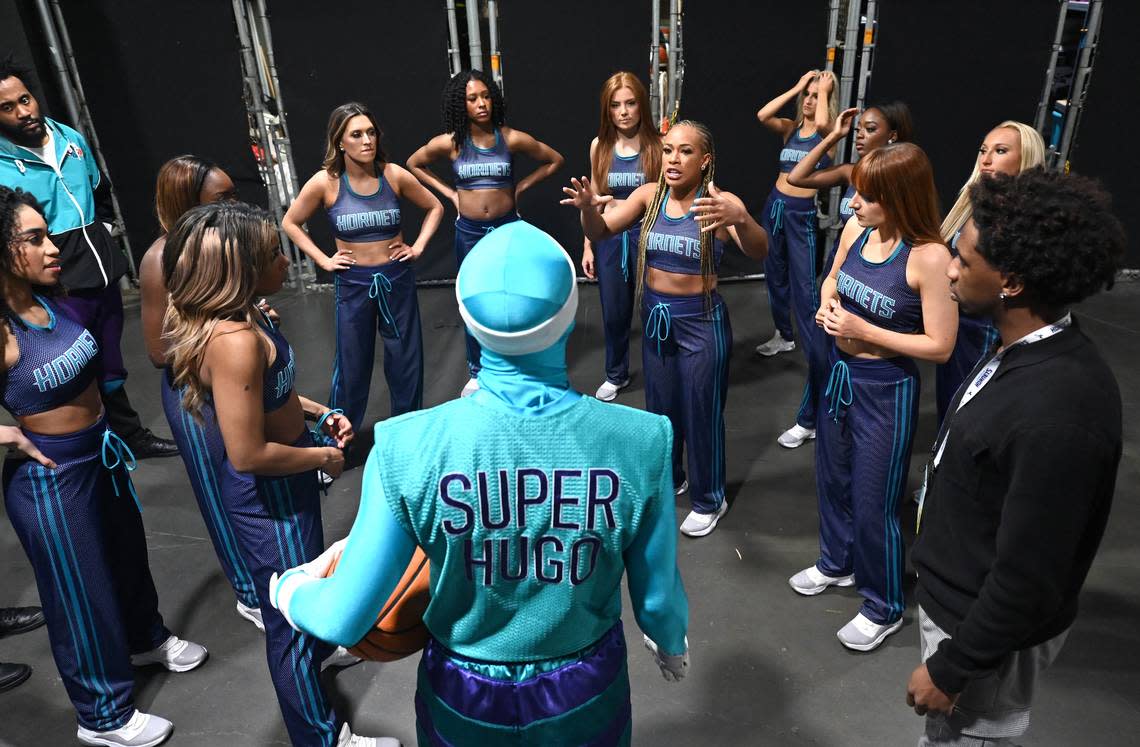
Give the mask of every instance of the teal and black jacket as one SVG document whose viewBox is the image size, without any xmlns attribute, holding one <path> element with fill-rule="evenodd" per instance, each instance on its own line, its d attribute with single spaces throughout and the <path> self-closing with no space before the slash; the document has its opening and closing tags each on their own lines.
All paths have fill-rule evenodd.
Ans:
<svg viewBox="0 0 1140 747">
<path fill-rule="evenodd" d="M 93 152 L 82 135 L 72 128 L 45 117 L 44 122 L 51 132 L 57 157 L 58 172 L 33 153 L 0 136 L 0 184 L 30 192 L 40 203 L 52 241 L 60 249 L 62 269 L 61 283 L 68 291 L 102 289 L 119 279 L 127 271 L 127 259 L 103 224 L 113 222 L 109 180 L 100 172 Z"/>
</svg>

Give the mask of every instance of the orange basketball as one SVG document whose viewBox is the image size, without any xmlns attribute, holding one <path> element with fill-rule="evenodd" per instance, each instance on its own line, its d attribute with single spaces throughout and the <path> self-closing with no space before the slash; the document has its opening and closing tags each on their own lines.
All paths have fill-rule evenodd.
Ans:
<svg viewBox="0 0 1140 747">
<path fill-rule="evenodd" d="M 427 642 L 429 634 L 423 622 L 423 615 L 429 603 L 429 561 L 421 549 L 417 547 L 412 559 L 396 587 L 378 614 L 375 626 L 354 646 L 348 649 L 351 653 L 365 660 L 387 662 L 399 660 L 423 649 Z M 328 575 L 333 575 L 339 558 L 330 567 Z"/>
</svg>

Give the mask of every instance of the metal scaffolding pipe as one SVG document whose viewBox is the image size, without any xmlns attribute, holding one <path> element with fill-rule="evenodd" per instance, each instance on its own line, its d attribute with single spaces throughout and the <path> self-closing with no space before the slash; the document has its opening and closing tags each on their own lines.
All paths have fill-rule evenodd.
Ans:
<svg viewBox="0 0 1140 747">
<path fill-rule="evenodd" d="M 827 41 L 827 47 L 825 69 L 829 71 L 833 71 L 836 52 L 836 48 L 838 44 L 838 26 L 841 0 L 829 0 L 829 23 Z"/>
<path fill-rule="evenodd" d="M 503 88 L 503 80 L 501 60 L 501 54 L 499 48 L 498 25 L 498 0 L 487 0 L 487 4 L 489 35 L 489 50 L 492 78 L 499 86 L 501 91 Z"/>
<path fill-rule="evenodd" d="M 1049 62 L 1047 66 L 1043 89 L 1036 114 L 1034 124 L 1035 129 L 1044 135 L 1047 119 L 1053 103 L 1053 87 L 1058 59 L 1061 51 L 1068 6 L 1067 0 L 1058 0 L 1059 7 L 1058 20 L 1053 44 Z"/>
<path fill-rule="evenodd" d="M 854 105 L 860 109 L 864 107 L 867 84 L 871 76 L 871 70 L 874 60 L 874 51 L 877 45 L 877 0 L 868 0 L 865 15 L 865 27 L 862 44 L 860 50 L 860 69 Z"/>
<path fill-rule="evenodd" d="M 1091 0 L 1087 20 L 1085 40 L 1080 52 L 1058 152 L 1058 160 L 1057 167 L 1063 171 L 1067 170 L 1072 147 L 1076 132 L 1083 109 L 1093 66 L 1093 59 L 1098 43 L 1101 14 L 1103 0 Z"/>
<path fill-rule="evenodd" d="M 253 120 L 261 139 L 261 156 L 265 163 L 258 163 L 259 172 L 264 180 L 268 198 L 270 211 L 278 222 L 279 239 L 282 247 L 288 247 L 293 255 L 289 270 L 290 278 L 302 292 L 307 291 L 303 276 L 303 265 L 295 259 L 296 249 L 289 240 L 280 224 L 284 209 L 282 204 L 276 172 L 273 167 L 271 151 L 274 139 L 266 120 L 262 94 L 262 82 L 258 73 L 258 63 L 253 48 L 253 29 L 247 14 L 248 9 L 245 0 L 232 0 L 236 28 L 239 41 L 239 49 L 246 97 L 247 113 Z"/>
<path fill-rule="evenodd" d="M 458 28 L 455 0 L 445 0 L 445 6 L 447 11 L 450 43 L 448 52 L 450 63 L 450 69 L 453 76 L 462 71 L 462 61 L 461 52 L 459 47 Z"/>
<path fill-rule="evenodd" d="M 482 46 L 478 7 L 479 0 L 467 0 L 465 5 L 468 29 L 469 56 L 471 68 L 482 70 Z"/>
<path fill-rule="evenodd" d="M 48 43 L 52 59 L 71 122 L 83 132 L 91 148 L 98 167 L 111 183 L 110 196 L 119 241 L 128 261 L 130 282 L 137 282 L 137 268 L 131 249 L 120 204 L 86 101 L 65 21 L 57 0 L 52 0 L 49 14 L 48 3 L 43 0 L 37 0 L 37 7 Z"/>
<path fill-rule="evenodd" d="M 677 102 L 677 90 L 676 79 L 678 56 L 679 0 L 670 0 L 669 19 L 669 40 L 667 69 L 668 73 L 668 91 L 666 103 L 666 110 L 671 114 L 676 110 Z"/>
<path fill-rule="evenodd" d="M 649 88 L 650 110 L 655 120 L 654 125 L 660 128 L 662 92 L 659 85 L 660 51 L 660 0 L 651 0 L 651 35 L 649 69 Z"/>
</svg>

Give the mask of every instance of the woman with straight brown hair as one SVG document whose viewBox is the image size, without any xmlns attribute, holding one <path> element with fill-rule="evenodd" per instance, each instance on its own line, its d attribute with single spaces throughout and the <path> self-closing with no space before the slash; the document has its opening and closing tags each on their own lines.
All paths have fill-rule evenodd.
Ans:
<svg viewBox="0 0 1140 747">
<path fill-rule="evenodd" d="M 794 591 L 809 597 L 820 593 L 830 586 L 856 586 L 864 600 L 858 614 L 836 634 L 846 648 L 870 652 L 901 627 L 905 602 L 902 587 L 904 549 L 898 520 L 899 502 L 905 490 L 916 421 L 920 381 L 915 359 L 943 363 L 953 350 L 958 310 L 950 295 L 946 270 L 951 257 L 939 233 L 939 213 L 931 166 L 924 152 L 916 144 L 902 143 L 881 147 L 858 161 L 851 176 L 857 191 L 852 201 L 854 216 L 845 226 L 832 268 L 824 281 L 816 321 L 831 338 L 829 379 L 821 403 L 822 414 L 817 427 L 816 476 L 820 516 L 820 557 L 816 563 L 788 579 Z"/>
<path fill-rule="evenodd" d="M 611 196 L 613 200 L 600 206 L 603 211 L 621 203 L 640 185 L 658 180 L 661 166 L 661 136 L 651 122 L 647 91 L 634 73 L 622 71 L 611 76 L 603 85 L 600 97 L 600 120 L 598 133 L 590 145 L 591 178 L 598 194 Z M 638 221 L 628 229 L 595 243 L 585 238 L 582 263 L 586 277 L 598 280 L 604 329 L 606 379 L 594 395 L 602 401 L 612 401 L 629 382 L 629 336 L 633 313 L 636 278 L 631 265 L 635 265 L 642 224 Z"/>
<path fill-rule="evenodd" d="M 263 631 L 259 601 L 253 580 L 238 550 L 232 526 L 224 507 L 218 487 L 218 478 L 224 458 L 224 447 L 212 405 L 204 402 L 199 419 L 192 418 L 179 406 L 180 392 L 174 387 L 167 359 L 167 344 L 161 337 L 163 320 L 169 304 L 168 291 L 162 276 L 162 259 L 168 233 L 182 215 L 200 204 L 236 199 L 236 190 L 229 176 L 210 160 L 192 155 L 182 155 L 167 161 L 158 172 L 155 200 L 156 212 L 163 234 L 148 248 L 140 264 L 140 291 L 143 334 L 148 356 L 155 367 L 163 369 L 160 386 L 164 411 L 175 441 L 178 445 L 190 482 L 222 569 L 235 594 L 237 613 Z"/>
<path fill-rule="evenodd" d="M 373 114 L 361 103 L 349 102 L 334 109 L 328 120 L 326 150 L 322 168 L 307 181 L 283 218 L 283 228 L 291 240 L 321 268 L 333 274 L 335 287 L 336 350 L 329 404 L 343 410 L 358 432 L 366 431 L 364 421 L 375 358 L 375 339 L 378 331 L 384 345 L 384 370 L 390 397 L 390 417 L 421 409 L 423 398 L 423 349 L 414 265 L 437 229 L 443 213 L 442 205 L 409 171 L 389 161 L 380 143 L 383 135 Z M 335 237 L 336 252 L 328 257 L 305 232 L 303 225 L 322 207 L 326 212 Z M 406 199 L 426 213 L 413 244 L 405 244 L 400 205 Z"/>
</svg>

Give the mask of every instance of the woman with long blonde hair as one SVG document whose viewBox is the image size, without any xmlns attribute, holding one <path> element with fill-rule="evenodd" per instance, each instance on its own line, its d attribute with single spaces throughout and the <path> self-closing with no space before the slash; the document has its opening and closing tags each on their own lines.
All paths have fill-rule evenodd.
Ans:
<svg viewBox="0 0 1140 747">
<path fill-rule="evenodd" d="M 946 273 L 951 258 L 939 235 L 937 198 L 930 161 L 914 143 L 899 143 L 881 147 L 857 162 L 851 175 L 857 191 L 852 202 L 855 217 L 846 224 L 831 271 L 823 282 L 816 320 L 830 338 L 830 375 L 821 406 L 827 405 L 817 427 L 816 474 L 820 519 L 820 556 L 816 563 L 791 577 L 788 582 L 799 595 L 814 596 L 833 586 L 855 586 L 864 600 L 856 616 L 836 633 L 842 645 L 852 650 L 871 651 L 901 627 L 905 602 L 902 586 L 904 548 L 899 523 L 899 500 L 904 493 L 916 423 L 920 379 L 915 360 L 946 361 L 953 347 L 958 314 Z"/>
<path fill-rule="evenodd" d="M 591 179 L 599 195 L 609 195 L 614 199 L 601 206 L 602 211 L 613 208 L 644 183 L 658 181 L 661 164 L 661 136 L 652 123 L 646 89 L 633 73 L 622 71 L 614 74 L 603 84 L 600 97 L 600 119 L 598 132 L 590 146 Z M 617 235 L 593 244 L 587 237 L 584 241 L 582 267 L 586 277 L 598 281 L 604 330 L 606 378 L 594 396 L 604 401 L 612 401 L 629 382 L 629 336 L 633 313 L 636 277 L 630 265 L 635 262 L 641 229 L 639 222 Z"/>
<path fill-rule="evenodd" d="M 979 148 L 972 173 L 959 192 L 957 200 L 942 223 L 941 236 L 956 257 L 956 242 L 962 227 L 971 216 L 970 187 L 981 179 L 998 174 L 1015 176 L 1028 169 L 1043 166 L 1045 158 L 1045 145 L 1042 137 L 1032 126 L 1006 119 L 989 132 Z M 973 368 L 1000 337 L 990 320 L 961 314 L 955 348 L 948 361 L 936 368 L 936 398 L 938 418 L 941 423 L 954 396 Z"/>
<path fill-rule="evenodd" d="M 163 277 L 171 296 L 164 326 L 173 384 L 182 394 L 182 406 L 190 417 L 199 417 L 204 403 L 212 403 L 226 451 L 218 488 L 235 532 L 239 551 L 255 583 L 265 630 L 269 669 L 289 736 L 294 744 L 325 745 L 337 743 L 339 721 L 319 680 L 320 665 L 332 649 L 312 637 L 296 632 L 269 602 L 269 580 L 275 571 L 316 558 L 324 548 L 317 469 L 337 477 L 345 465 L 342 449 L 354 435 L 345 415 L 298 395 L 293 386 L 296 374 L 294 351 L 277 326 L 258 308 L 255 297 L 280 291 L 289 268 L 270 214 L 244 203 L 212 203 L 189 210 L 170 231 L 163 254 Z M 353 736 L 346 723 L 339 732 L 339 744 L 349 743 Z M 310 433 L 305 419 L 316 420 L 319 429 Z"/>
<path fill-rule="evenodd" d="M 800 344 L 810 362 L 813 344 L 817 343 L 813 318 L 818 302 L 816 278 L 817 246 L 816 189 L 793 186 L 787 179 L 794 166 L 808 155 L 832 129 L 838 114 L 834 75 L 828 71 L 811 70 L 804 74 L 795 86 L 765 104 L 757 113 L 757 118 L 762 125 L 780 136 L 783 143 L 780 153 L 777 179 L 761 213 L 761 224 L 770 235 L 771 245 L 764 269 L 775 332 L 771 339 L 756 347 L 756 354 L 766 357 L 793 350 L 796 346 L 792 321 L 794 315 Z M 781 110 L 794 99 L 796 107 L 792 118 L 780 116 Z M 831 154 L 818 161 L 817 168 L 830 166 Z"/>
<path fill-rule="evenodd" d="M 727 307 L 716 290 L 718 266 L 727 243 L 731 240 L 748 256 L 763 260 L 768 248 L 768 237 L 735 194 L 719 190 L 714 183 L 716 153 L 711 132 L 701 123 L 685 119 L 673 125 L 663 139 L 661 175 L 657 182 L 641 185 L 623 201 L 602 213 L 598 208 L 613 198 L 596 194 L 589 178 L 573 179 L 562 203 L 579 208 L 585 235 L 594 242 L 617 235 L 641 221 L 636 274 L 636 299 L 640 304 L 645 327 L 642 348 L 647 410 L 668 416 L 674 429 L 672 466 L 677 495 L 689 490 L 692 509 L 680 528 L 685 535 L 699 537 L 711 533 L 728 508 L 725 498 L 725 440 L 724 411 L 732 337 Z M 682 460 L 683 450 L 688 452 L 688 482 Z"/>
</svg>

